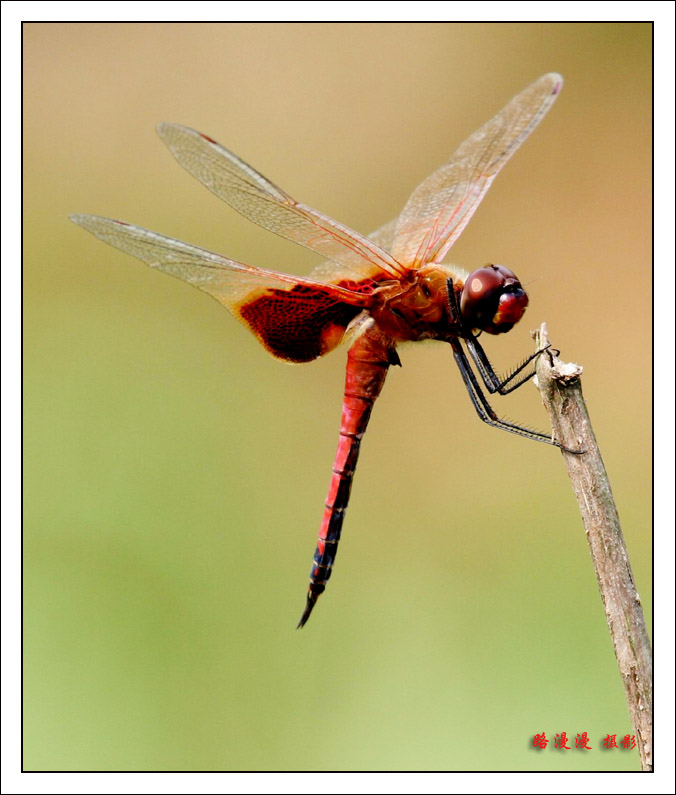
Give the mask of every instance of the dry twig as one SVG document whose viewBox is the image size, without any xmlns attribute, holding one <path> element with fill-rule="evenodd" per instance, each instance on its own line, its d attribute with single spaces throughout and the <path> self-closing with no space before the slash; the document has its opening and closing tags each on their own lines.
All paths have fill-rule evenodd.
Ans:
<svg viewBox="0 0 676 795">
<path fill-rule="evenodd" d="M 619 668 L 624 684 L 631 718 L 634 726 L 643 771 L 652 771 L 652 655 L 639 596 L 637 592 L 607 474 L 591 425 L 582 394 L 580 379 L 582 367 L 564 363 L 548 351 L 538 359 L 536 382 L 551 420 L 555 438 L 569 449 L 586 451 L 581 456 L 563 451 L 565 463 L 582 516 Z M 548 344 L 546 324 L 533 334 L 540 349 Z"/>
</svg>

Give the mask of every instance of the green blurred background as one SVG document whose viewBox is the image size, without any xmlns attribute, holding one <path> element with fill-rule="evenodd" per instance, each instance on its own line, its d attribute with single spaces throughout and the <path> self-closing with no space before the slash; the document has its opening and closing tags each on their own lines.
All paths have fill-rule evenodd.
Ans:
<svg viewBox="0 0 676 795">
<path fill-rule="evenodd" d="M 66 219 L 70 212 L 88 212 L 120 218 L 257 265 L 305 275 L 319 258 L 256 227 L 219 202 L 176 164 L 153 131 L 157 121 L 183 122 L 218 139 L 295 196 L 366 234 L 398 213 L 413 188 L 516 93 L 546 71 L 561 71 L 567 84 L 550 114 L 497 181 L 448 259 L 471 269 L 493 260 L 513 268 L 527 285 L 532 300 L 526 319 L 510 336 L 487 341 L 489 355 L 502 370 L 533 349 L 529 331 L 545 319 L 563 358 L 583 363 L 586 398 L 611 478 L 639 591 L 651 621 L 650 293 L 651 275 L 651 28 L 645 24 L 34 24 L 24 26 L 25 660 L 25 769 L 76 770 L 637 770 L 637 751 L 601 751 L 602 737 L 632 732 L 581 520 L 558 451 L 486 428 L 475 416 L 447 347 L 433 342 L 403 348 L 403 369 L 391 373 L 366 437 L 334 578 L 305 630 L 296 632 L 337 438 L 346 350 L 297 368 L 275 362 L 214 300 L 98 242 Z M 504 415 L 543 429 L 548 424 L 535 388 L 496 402 Z M 554 733 L 589 733 L 593 751 L 554 751 Z M 545 731 L 552 741 L 545 752 L 531 749 L 533 733 Z"/>
</svg>

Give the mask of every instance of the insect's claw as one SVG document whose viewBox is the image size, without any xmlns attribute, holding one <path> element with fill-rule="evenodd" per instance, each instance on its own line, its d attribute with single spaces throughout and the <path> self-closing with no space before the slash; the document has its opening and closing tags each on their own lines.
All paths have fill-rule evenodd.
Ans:
<svg viewBox="0 0 676 795">
<path fill-rule="evenodd" d="M 575 455 L 582 455 L 586 453 L 586 449 L 575 449 L 569 448 L 561 444 L 556 445 L 563 451 Z"/>
</svg>

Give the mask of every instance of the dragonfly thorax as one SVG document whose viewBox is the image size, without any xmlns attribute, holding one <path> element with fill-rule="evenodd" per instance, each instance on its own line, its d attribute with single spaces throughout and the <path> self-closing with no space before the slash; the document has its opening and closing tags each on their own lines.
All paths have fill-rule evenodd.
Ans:
<svg viewBox="0 0 676 795">
<path fill-rule="evenodd" d="M 427 339 L 438 339 L 445 340 L 452 336 L 457 336 L 460 331 L 459 323 L 453 319 L 449 305 L 449 284 L 463 284 L 456 275 L 442 266 L 437 265 L 411 272 L 407 280 L 380 294 L 378 304 L 370 311 L 379 329 L 397 341 L 417 341 Z"/>
</svg>

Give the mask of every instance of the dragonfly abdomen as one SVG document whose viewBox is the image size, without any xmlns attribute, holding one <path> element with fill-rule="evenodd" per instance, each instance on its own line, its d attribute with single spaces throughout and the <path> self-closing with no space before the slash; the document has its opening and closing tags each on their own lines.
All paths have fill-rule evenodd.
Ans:
<svg viewBox="0 0 676 795">
<path fill-rule="evenodd" d="M 299 629 L 306 623 L 319 596 L 324 591 L 334 563 L 362 438 L 368 423 L 373 405 L 381 390 L 390 364 L 395 359 L 390 348 L 380 340 L 370 336 L 368 332 L 354 342 L 349 351 L 339 440 L 323 517 L 312 566 L 305 610 L 298 625 Z"/>
</svg>

